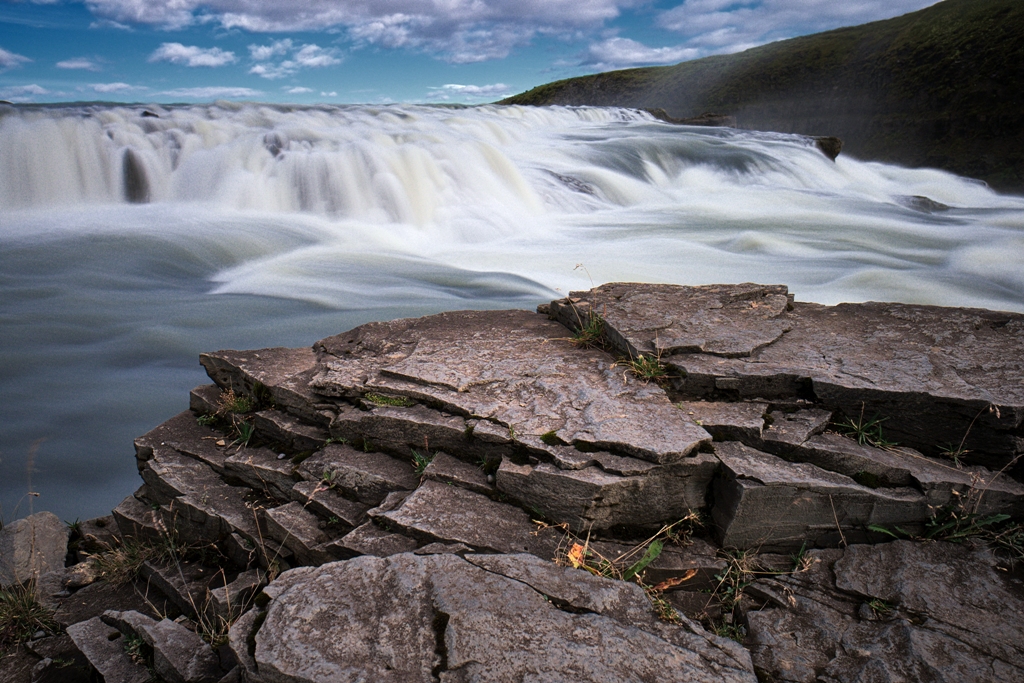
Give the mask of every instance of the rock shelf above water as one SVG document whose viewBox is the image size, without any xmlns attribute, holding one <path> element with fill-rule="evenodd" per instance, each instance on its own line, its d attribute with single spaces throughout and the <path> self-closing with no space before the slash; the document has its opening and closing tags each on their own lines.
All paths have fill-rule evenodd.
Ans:
<svg viewBox="0 0 1024 683">
<path fill-rule="evenodd" d="M 233 623 L 221 673 L 246 681 L 409 680 L 444 681 L 567 680 L 817 680 L 854 681 L 866 671 L 861 655 L 841 655 L 815 620 L 820 612 L 891 671 L 924 671 L 945 665 L 937 653 L 946 647 L 962 680 L 1010 680 L 1024 672 L 1022 638 L 988 635 L 982 618 L 957 624 L 933 593 L 908 587 L 893 558 L 927 557 L 936 570 L 960 577 L 966 566 L 1006 604 L 1020 605 L 1020 582 L 991 553 L 892 540 L 881 528 L 912 537 L 943 511 L 1024 519 L 1024 491 L 1017 462 L 1024 448 L 1024 315 L 870 302 L 829 307 L 796 302 L 785 286 L 609 284 L 527 311 L 467 311 L 364 325 L 304 348 L 209 352 L 200 358 L 214 384 L 192 390 L 189 409 L 135 441 L 142 487 L 113 511 L 122 538 L 151 542 L 171 532 L 180 541 L 217 549 L 228 563 L 217 586 L 198 565 L 192 575 L 151 563 L 144 575 L 188 617 L 214 614 Z M 682 613 L 674 623 L 659 621 L 639 586 L 587 574 L 566 561 L 567 544 L 578 538 L 614 557 L 666 526 L 699 514 L 704 528 L 666 548 L 643 571 Z M 807 560 L 801 571 L 768 572 L 717 621 L 750 648 L 706 631 L 689 616 L 711 622 L 730 572 L 759 553 L 764 567 L 791 553 Z M 147 637 L 185 643 L 170 622 L 146 621 L 126 605 L 122 616 L 85 613 L 70 634 L 85 657 L 111 649 L 91 640 L 144 620 Z M 645 355 L 668 372 L 657 380 L 638 376 L 627 362 Z M 587 345 L 574 336 L 597 316 L 603 335 Z M 1024 633 L 1020 608 L 998 628 Z M 216 680 L 213 655 L 198 653 L 208 680 Z M 160 671 L 187 671 L 195 663 L 167 661 Z M 872 650 L 877 637 L 905 644 Z M 886 620 L 862 604 L 886 604 Z"/>
</svg>

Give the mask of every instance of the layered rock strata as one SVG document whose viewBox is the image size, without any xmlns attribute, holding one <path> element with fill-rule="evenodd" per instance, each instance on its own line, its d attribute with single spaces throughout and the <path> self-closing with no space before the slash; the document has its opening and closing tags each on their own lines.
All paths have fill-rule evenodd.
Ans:
<svg viewBox="0 0 1024 683">
<path fill-rule="evenodd" d="M 942 543 L 878 542 L 930 534 L 943 513 L 969 520 L 1024 519 L 1024 487 L 1017 479 L 1024 411 L 1024 315 L 889 304 L 822 306 L 797 303 L 784 286 L 743 285 L 694 287 L 615 283 L 526 311 L 469 311 L 365 325 L 305 348 L 222 351 L 200 357 L 214 383 L 192 390 L 189 409 L 135 441 L 142 487 L 115 509 L 104 545 L 173 543 L 206 549 L 199 559 L 160 556 L 143 566 L 146 597 L 162 596 L 165 614 L 117 598 L 87 600 L 66 620 L 77 651 L 98 669 L 135 679 L 141 659 L 110 654 L 117 633 L 129 638 L 163 680 L 321 681 L 350 679 L 447 681 L 560 680 L 859 680 L 877 669 L 894 681 L 953 666 L 961 680 L 1012 680 L 1024 672 L 1014 634 L 1024 626 L 1015 615 L 1000 617 L 996 636 L 984 617 L 1019 601 L 1020 583 L 992 553 Z M 638 571 L 666 622 L 637 585 L 583 572 L 580 551 L 607 558 L 630 558 L 637 543 L 674 524 L 659 553 Z M 105 582 L 82 567 L 48 573 L 39 591 L 64 607 Z M 179 629 L 228 636 L 215 657 Z M 967 590 L 964 571 L 986 579 L 996 602 Z M 980 617 L 958 623 L 956 609 L 978 609 Z M 955 445 L 941 455 L 929 430 Z M 907 573 L 914 562 L 941 579 Z M 748 646 L 707 632 L 692 617 Z"/>
</svg>

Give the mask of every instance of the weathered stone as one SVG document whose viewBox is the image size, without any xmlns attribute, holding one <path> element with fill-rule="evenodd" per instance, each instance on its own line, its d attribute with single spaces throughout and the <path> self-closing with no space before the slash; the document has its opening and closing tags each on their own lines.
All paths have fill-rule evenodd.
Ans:
<svg viewBox="0 0 1024 683">
<path fill-rule="evenodd" d="M 282 347 L 249 351 L 223 351 L 200 354 L 200 362 L 206 369 L 209 376 L 219 386 L 251 397 L 259 383 L 276 406 L 312 424 L 327 426 L 331 418 L 321 413 L 327 406 L 322 405 L 323 401 L 312 393 L 308 386 L 309 380 L 316 371 L 316 357 L 310 348 L 288 349 Z"/>
<path fill-rule="evenodd" d="M 139 580 L 119 586 L 115 586 L 105 581 L 98 581 L 83 588 L 62 599 L 54 615 L 55 620 L 62 625 L 66 626 L 84 621 L 101 615 L 108 610 L 133 610 L 152 615 L 155 610 L 175 616 L 179 613 L 178 608 L 159 592 L 150 588 L 146 581 Z"/>
<path fill-rule="evenodd" d="M 483 442 L 473 439 L 465 419 L 417 404 L 408 407 L 374 406 L 368 411 L 355 410 L 341 411 L 331 425 L 331 436 L 346 439 L 354 443 L 369 440 L 376 448 L 405 455 L 412 449 L 424 451 L 437 449 L 469 454 L 486 447 Z"/>
<path fill-rule="evenodd" d="M 734 403 L 720 402 L 695 401 L 676 403 L 677 407 L 684 411 L 693 421 L 711 434 L 716 441 L 739 441 L 753 446 L 761 440 L 765 424 L 765 416 L 768 411 L 768 404 L 760 402 L 738 402 Z"/>
<path fill-rule="evenodd" d="M 171 620 L 165 619 L 151 626 L 144 627 L 152 639 L 154 669 L 159 676 L 168 683 L 216 683 L 223 674 L 219 667 L 219 659 L 210 646 L 194 632 Z"/>
<path fill-rule="evenodd" d="M 121 536 L 126 540 L 136 540 L 142 542 L 159 542 L 165 535 L 160 528 L 158 513 L 141 500 L 149 494 L 145 485 L 134 494 L 125 498 L 111 513 L 114 518 Z"/>
<path fill-rule="evenodd" d="M 691 511 L 706 507 L 706 491 L 719 463 L 713 455 L 701 453 L 673 465 L 662 466 L 641 476 L 625 477 L 609 473 L 598 467 L 575 470 L 563 470 L 545 463 L 534 466 L 503 461 L 497 472 L 497 488 L 529 509 L 536 508 L 555 522 L 568 524 L 575 529 L 605 529 L 616 526 L 647 526 L 676 521 Z"/>
<path fill-rule="evenodd" d="M 329 540 L 327 534 L 320 529 L 317 517 L 297 502 L 292 502 L 282 506 L 266 510 L 264 514 L 267 534 L 278 541 L 292 552 L 297 563 L 307 565 L 318 565 L 333 560 L 333 557 L 315 548 Z"/>
<path fill-rule="evenodd" d="M 592 314 L 600 316 L 604 323 L 604 333 L 609 342 L 623 355 L 636 358 L 643 354 L 660 357 L 678 353 L 703 353 L 727 357 L 749 356 L 756 350 L 779 339 L 789 328 L 785 313 L 791 301 L 787 287 L 780 285 L 763 285 L 751 284 L 686 287 L 670 285 L 627 283 L 610 283 L 585 292 L 572 292 L 568 299 L 556 300 L 550 304 L 551 315 L 572 330 L 586 325 Z"/>
<path fill-rule="evenodd" d="M 5 588 L 37 579 L 42 575 L 64 566 L 68 542 L 68 528 L 57 516 L 50 512 L 40 512 L 12 522 L 0 528 L 0 587 Z"/>
<path fill-rule="evenodd" d="M 497 552 L 525 552 L 542 553 L 551 558 L 552 548 L 542 548 L 537 538 L 530 534 L 535 528 L 526 512 L 517 507 L 494 501 L 487 497 L 458 487 L 426 481 L 395 510 L 378 515 L 370 514 L 379 523 L 426 542 L 461 543 L 476 549 Z"/>
<path fill-rule="evenodd" d="M 636 585 L 601 579 L 525 556 L 509 558 L 475 556 L 481 567 L 452 554 L 421 556 L 404 554 L 386 558 L 363 557 L 318 568 L 292 571 L 266 588 L 270 600 L 265 619 L 255 632 L 254 664 L 261 679 L 300 681 L 358 679 L 381 681 L 508 681 L 542 676 L 544 680 L 755 681 L 747 655 L 735 644 L 704 633 L 660 622 L 652 615 L 642 591 Z"/>
<path fill-rule="evenodd" d="M 368 324 L 316 344 L 324 369 L 310 385 L 318 392 L 332 396 L 352 396 L 378 391 L 407 397 L 467 417 L 484 417 L 505 427 L 513 441 L 516 434 L 551 435 L 563 443 L 608 450 L 658 462 L 683 459 L 711 437 L 674 408 L 658 385 L 640 382 L 614 365 L 603 351 L 577 349 L 567 340 L 565 329 L 539 315 L 524 311 L 470 311 L 441 314 L 420 319 Z"/>
<path fill-rule="evenodd" d="M 79 559 L 83 561 L 82 553 L 88 553 L 94 554 L 114 547 L 117 543 L 117 536 L 118 530 L 116 522 L 112 514 L 80 522 L 77 527 L 77 549 L 79 553 Z"/>
<path fill-rule="evenodd" d="M 256 608 L 245 613 L 232 624 L 228 632 L 228 645 L 239 666 L 244 673 L 243 680 L 247 683 L 259 683 L 263 680 L 259 674 L 253 654 L 255 645 L 253 636 L 257 626 L 264 617 L 264 613 Z"/>
<path fill-rule="evenodd" d="M 357 451 L 348 445 L 331 444 L 301 463 L 298 469 L 299 476 L 308 481 L 320 481 L 349 495 L 362 502 L 373 505 L 379 504 L 389 492 L 400 490 L 410 490 L 416 487 L 418 480 L 411 465 L 381 453 L 369 453 Z"/>
<path fill-rule="evenodd" d="M 293 452 L 312 451 L 323 447 L 329 436 L 327 429 L 321 426 L 306 424 L 287 414 L 276 410 L 266 410 L 255 413 L 253 423 L 257 432 L 266 438 L 284 447 L 286 451 Z"/>
<path fill-rule="evenodd" d="M 320 481 L 302 481 L 294 485 L 291 497 L 313 512 L 329 522 L 350 529 L 358 526 L 366 521 L 366 512 L 370 506 L 366 504 L 354 502 L 343 497 L 335 490 L 329 487 Z"/>
<path fill-rule="evenodd" d="M 121 683 L 149 683 L 151 677 L 146 667 L 140 663 L 133 662 L 124 650 L 121 633 L 116 629 L 104 624 L 98 616 L 67 627 L 67 632 L 77 647 L 99 673 L 105 681 L 117 681 Z"/>
<path fill-rule="evenodd" d="M 64 586 L 70 590 L 76 590 L 91 584 L 100 579 L 101 575 L 101 571 L 98 564 L 93 558 L 76 564 L 67 568 L 63 582 Z"/>
<path fill-rule="evenodd" d="M 901 525 L 907 527 L 923 523 L 931 514 L 924 496 L 918 491 L 906 488 L 870 489 L 845 476 L 804 463 L 792 463 L 734 442 L 716 443 L 716 454 L 723 464 L 723 476 L 714 483 L 712 516 L 721 545 L 743 549 L 754 548 L 767 551 L 797 549 L 805 543 L 812 547 L 862 540 L 867 525 Z"/>
<path fill-rule="evenodd" d="M 1021 680 L 1024 675 L 1024 604 L 1013 578 L 998 570 L 990 554 L 942 542 L 920 543 L 901 541 L 874 546 L 854 545 L 843 551 L 810 552 L 810 571 L 758 580 L 745 590 L 768 600 L 767 605 L 746 615 L 751 651 L 755 665 L 765 679 L 797 682 L 878 680 L 883 681 L 929 681 L 973 683 Z"/>
<path fill-rule="evenodd" d="M 416 540 L 407 536 L 382 529 L 372 522 L 366 522 L 338 540 L 327 544 L 325 550 L 333 553 L 336 558 L 345 559 L 357 555 L 369 555 L 383 557 L 411 551 L 417 548 L 419 544 Z"/>
<path fill-rule="evenodd" d="M 259 538 L 255 513 L 245 500 L 250 491 L 244 487 L 230 486 L 222 483 L 218 486 L 211 486 L 200 492 L 189 494 L 173 499 L 162 514 L 165 519 L 166 526 L 175 530 L 179 541 L 187 543 L 218 542 L 234 532 L 254 541 Z"/>
<path fill-rule="evenodd" d="M 253 598 L 266 582 L 267 574 L 259 570 L 253 569 L 240 574 L 228 584 L 210 588 L 208 595 L 207 610 L 207 617 L 212 624 L 230 623 L 251 607 L 253 603 Z"/>
<path fill-rule="evenodd" d="M 31 678 L 31 683 L 93 683 L 93 669 L 88 660 L 75 645 L 73 640 L 66 634 L 60 634 L 30 641 L 25 644 L 25 648 L 41 659 L 34 668 Z M 0 679 L 8 683 L 16 683 L 17 678 L 9 676 L 0 665 Z"/>
<path fill-rule="evenodd" d="M 468 490 L 487 495 L 494 491 L 494 485 L 488 481 L 487 476 L 480 467 L 472 465 L 457 459 L 443 452 L 436 452 L 423 472 L 423 477 L 428 480 L 434 481 L 444 484 L 452 484 Z"/>
<path fill-rule="evenodd" d="M 152 458 L 157 450 L 169 448 L 205 464 L 218 474 L 223 474 L 225 470 L 224 462 L 227 457 L 226 449 L 216 447 L 215 442 L 223 438 L 221 434 L 208 427 L 198 424 L 195 415 L 189 411 L 184 411 L 135 440 L 136 455 L 141 468 L 144 462 Z"/>
<path fill-rule="evenodd" d="M 189 397 L 189 410 L 198 415 L 212 415 L 217 413 L 220 408 L 220 398 L 222 389 L 215 384 L 204 384 L 191 389 Z"/>
<path fill-rule="evenodd" d="M 882 419 L 885 438 L 936 456 L 943 445 L 964 443 L 965 462 L 1000 468 L 1024 451 L 1024 383 L 1024 314 L 871 302 L 830 307 L 801 303 L 784 315 L 792 329 L 777 341 L 753 351 L 749 358 L 723 358 L 705 353 L 676 355 L 661 359 L 683 377 L 675 381 L 677 390 L 694 397 L 715 395 L 722 381 L 727 381 L 734 397 L 770 399 L 801 396 L 815 399 L 824 409 L 840 412 L 853 419 Z"/>
<path fill-rule="evenodd" d="M 208 588 L 216 585 L 215 581 L 222 575 L 218 569 L 207 567 L 196 561 L 183 559 L 165 563 L 146 561 L 141 568 L 141 575 L 155 588 L 165 595 L 184 613 L 195 619 L 205 612 Z"/>
<path fill-rule="evenodd" d="M 288 458 L 280 459 L 278 453 L 262 447 L 255 448 L 242 448 L 225 460 L 226 474 L 237 478 L 255 490 L 280 500 L 289 500 L 292 488 L 297 480 L 295 473 L 295 466 Z"/>
<path fill-rule="evenodd" d="M 812 437 L 823 432 L 830 422 L 832 415 L 830 411 L 812 408 L 790 412 L 773 411 L 768 414 L 768 426 L 764 429 L 762 449 L 773 453 L 802 444 Z"/>
<path fill-rule="evenodd" d="M 153 639 L 147 628 L 158 623 L 158 620 L 134 610 L 119 611 L 115 610 L 107 610 L 100 617 L 105 624 L 119 630 L 122 634 L 138 638 L 151 648 L 153 645 Z"/>
</svg>

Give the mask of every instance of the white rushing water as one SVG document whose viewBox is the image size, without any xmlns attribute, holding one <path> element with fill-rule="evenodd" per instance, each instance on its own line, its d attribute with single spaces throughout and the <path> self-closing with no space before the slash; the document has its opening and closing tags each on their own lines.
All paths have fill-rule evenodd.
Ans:
<svg viewBox="0 0 1024 683">
<path fill-rule="evenodd" d="M 788 284 L 798 299 L 823 302 L 888 300 L 1024 311 L 1024 198 L 999 195 L 977 182 L 934 170 L 912 170 L 840 156 L 832 163 L 804 137 L 672 126 L 631 110 L 571 108 L 289 107 L 225 104 L 169 108 L 108 106 L 0 107 L 0 343 L 0 502 L 5 520 L 28 512 L 28 501 L 13 509 L 30 488 L 42 494 L 32 504 L 71 517 L 105 512 L 137 485 L 130 440 L 187 405 L 187 390 L 205 379 L 195 360 L 199 350 L 305 344 L 365 321 L 463 308 L 527 307 L 593 283 L 626 280 L 694 284 L 749 281 Z M 30 485 L 26 473 L 30 453 L 35 472 Z"/>
</svg>

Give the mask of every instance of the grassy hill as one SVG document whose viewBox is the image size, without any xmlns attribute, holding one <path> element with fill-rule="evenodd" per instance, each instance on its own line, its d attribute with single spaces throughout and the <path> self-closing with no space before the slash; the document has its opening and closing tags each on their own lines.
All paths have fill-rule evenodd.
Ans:
<svg viewBox="0 0 1024 683">
<path fill-rule="evenodd" d="M 1024 192 L 1024 0 L 946 0 L 935 6 L 896 18 L 773 43 L 736 54 L 710 57 L 670 66 L 622 70 L 550 83 L 501 101 L 507 104 L 547 105 L 552 104 L 599 105 L 663 109 L 680 119 L 710 112 L 734 115 L 740 128 L 842 137 L 845 154 L 906 165 L 938 167 L 983 180 L 1004 191 Z"/>
</svg>

